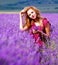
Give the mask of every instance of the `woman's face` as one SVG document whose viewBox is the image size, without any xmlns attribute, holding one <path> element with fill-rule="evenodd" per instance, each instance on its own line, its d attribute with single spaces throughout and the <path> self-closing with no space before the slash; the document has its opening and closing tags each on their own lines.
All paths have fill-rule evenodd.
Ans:
<svg viewBox="0 0 58 65">
<path fill-rule="evenodd" d="M 33 9 L 29 9 L 27 12 L 28 16 L 32 19 L 35 19 L 36 17 L 36 13 Z"/>
</svg>

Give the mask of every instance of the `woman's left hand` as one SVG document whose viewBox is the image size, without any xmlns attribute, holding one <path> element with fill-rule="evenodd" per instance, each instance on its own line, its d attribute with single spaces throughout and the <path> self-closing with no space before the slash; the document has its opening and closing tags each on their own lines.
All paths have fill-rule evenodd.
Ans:
<svg viewBox="0 0 58 65">
<path fill-rule="evenodd" d="M 37 31 L 33 29 L 33 32 L 34 34 L 38 32 Z"/>
</svg>

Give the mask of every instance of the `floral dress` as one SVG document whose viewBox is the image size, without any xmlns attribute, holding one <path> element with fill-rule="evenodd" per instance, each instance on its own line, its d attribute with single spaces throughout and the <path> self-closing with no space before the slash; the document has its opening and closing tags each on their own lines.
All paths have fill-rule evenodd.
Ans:
<svg viewBox="0 0 58 65">
<path fill-rule="evenodd" d="M 47 19 L 48 18 L 43 18 L 42 23 L 43 21 L 43 26 L 36 26 L 34 22 L 31 27 L 31 32 L 30 33 L 34 36 L 32 37 L 36 40 L 34 41 L 40 45 L 38 46 L 42 46 L 44 42 L 42 41 L 40 37 L 40 33 L 34 33 L 36 34 L 32 33 L 34 29 L 35 30 L 38 31 L 36 30 L 43 31 L 47 24 L 48 23 L 49 23 Z"/>
</svg>

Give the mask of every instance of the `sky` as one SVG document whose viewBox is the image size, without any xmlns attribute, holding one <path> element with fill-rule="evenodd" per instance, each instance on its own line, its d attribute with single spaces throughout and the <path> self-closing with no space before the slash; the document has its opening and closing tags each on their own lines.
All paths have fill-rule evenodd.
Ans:
<svg viewBox="0 0 58 65">
<path fill-rule="evenodd" d="M 52 11 L 50 12 L 54 11 L 52 12 L 58 12 L 58 0 L 0 0 L 0 10 L 20 10 L 27 6 L 31 6 L 29 5 L 35 6 L 41 10 L 46 12 L 47 11 Z M 22 6 L 22 4 L 23 4 L 23 5 Z"/>
</svg>

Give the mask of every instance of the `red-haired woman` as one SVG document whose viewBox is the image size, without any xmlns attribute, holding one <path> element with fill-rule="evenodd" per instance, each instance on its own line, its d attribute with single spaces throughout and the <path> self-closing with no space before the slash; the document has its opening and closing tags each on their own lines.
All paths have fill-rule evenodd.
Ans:
<svg viewBox="0 0 58 65">
<path fill-rule="evenodd" d="M 50 24 L 48 20 L 46 19 L 48 18 L 42 18 L 40 14 L 40 12 L 37 8 L 33 6 L 28 6 L 30 7 L 25 7 L 20 13 L 20 29 L 24 31 L 25 30 L 30 30 L 31 34 L 32 34 L 34 39 L 36 40 L 34 41 L 40 45 L 38 46 L 42 46 L 43 44 L 44 42 L 45 44 L 45 36 L 48 37 L 50 37 Z M 25 25 L 22 24 L 22 17 L 25 13 L 26 18 L 25 19 Z"/>
</svg>

